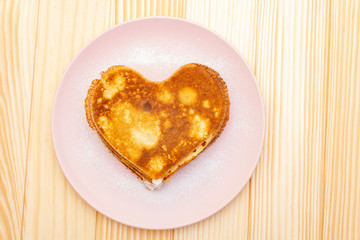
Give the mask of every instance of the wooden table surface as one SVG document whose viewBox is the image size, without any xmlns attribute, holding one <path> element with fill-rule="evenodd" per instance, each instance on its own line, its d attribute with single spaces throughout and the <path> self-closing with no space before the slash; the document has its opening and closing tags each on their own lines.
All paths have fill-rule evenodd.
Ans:
<svg viewBox="0 0 360 240">
<path fill-rule="evenodd" d="M 360 0 L 302 1 L 273 0 L 269 1 L 215 1 L 175 0 L 171 1 L 129 0 L 109 0 L 105 1 L 79 0 L 48 1 L 44 0 L 0 0 L 0 239 L 237 239 L 360 239 L 360 23 Z M 264 97 L 267 128 L 263 152 L 258 165 L 250 181 L 237 197 L 224 209 L 204 221 L 183 228 L 161 231 L 142 230 L 117 223 L 97 212 L 80 198 L 64 177 L 54 154 L 51 130 L 51 114 L 55 92 L 64 71 L 72 59 L 86 43 L 105 30 L 119 23 L 142 16 L 171 16 L 183 18 L 202 24 L 217 32 L 232 43 L 247 59 L 256 76 Z"/>
</svg>

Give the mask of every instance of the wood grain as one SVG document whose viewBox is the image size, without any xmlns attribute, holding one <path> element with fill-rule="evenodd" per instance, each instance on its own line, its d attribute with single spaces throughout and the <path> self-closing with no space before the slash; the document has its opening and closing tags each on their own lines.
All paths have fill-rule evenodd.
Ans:
<svg viewBox="0 0 360 240">
<path fill-rule="evenodd" d="M 110 27 L 109 21 L 110 9 L 109 3 L 67 0 L 68 1 L 40 1 L 38 30 L 37 35 L 37 46 L 35 56 L 33 96 L 31 108 L 29 152 L 27 162 L 27 179 L 25 191 L 24 216 L 24 223 L 22 227 L 22 239 L 95 239 L 95 232 L 96 212 L 79 197 L 67 182 L 57 162 L 51 142 L 51 119 L 52 105 L 58 84 L 67 66 L 73 57 L 84 45 L 98 34 Z"/>
<path fill-rule="evenodd" d="M 325 139 L 327 87 L 328 33 L 329 6 L 327 2 L 322 1 L 273 1 L 260 3 L 257 10 L 259 22 L 255 25 L 260 26 L 258 34 L 258 50 L 256 60 L 255 74 L 258 78 L 264 96 L 268 131 L 264 146 L 262 157 L 258 166 L 251 180 L 250 203 L 250 224 L 249 228 L 251 239 L 322 239 L 323 194 L 324 188 L 323 180 L 324 174 Z"/>
<path fill-rule="evenodd" d="M 359 47 L 360 27 L 360 5 L 359 1 L 333 1 L 331 5 L 331 10 L 330 33 L 329 40 L 330 44 L 329 48 L 327 104 L 326 152 L 325 157 L 325 173 L 324 180 L 325 184 L 324 201 L 323 207 L 324 211 L 323 233 L 324 239 L 360 239 L 360 121 L 360 51 Z"/>
<path fill-rule="evenodd" d="M 28 1 L 24 2 L 20 1 L 0 1 L 0 239 L 19 239 L 23 212 L 24 188 L 26 176 L 26 159 L 28 146 L 31 95 L 36 37 L 37 9 L 37 3 Z"/>
<path fill-rule="evenodd" d="M 259 1 L 241 0 L 237 1 L 209 0 L 168 0 L 44 1 L 6 0 L 0 2 L 0 239 L 186 239 L 360 239 L 360 70 L 360 2 L 356 0 L 287 1 L 283 0 Z M 264 97 L 266 113 L 266 134 L 263 153 L 251 180 L 234 200 L 218 213 L 196 224 L 173 230 L 155 231 L 134 228 L 116 222 L 95 211 L 80 198 L 68 183 L 60 169 L 54 154 L 51 137 L 51 112 L 56 89 L 66 67 L 83 46 L 97 35 L 110 27 L 128 20 L 146 16 L 170 16 L 184 18 L 206 26 L 223 36 L 241 52 L 255 73 Z"/>
</svg>

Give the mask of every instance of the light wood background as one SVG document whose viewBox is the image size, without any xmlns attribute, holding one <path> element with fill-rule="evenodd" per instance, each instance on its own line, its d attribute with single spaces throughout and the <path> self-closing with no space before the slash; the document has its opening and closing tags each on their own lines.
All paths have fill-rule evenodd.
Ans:
<svg viewBox="0 0 360 240">
<path fill-rule="evenodd" d="M 69 0 L 57 1 L 35 0 L 0 0 L 0 239 L 212 239 L 360 239 L 360 13 L 360 0 L 301 1 L 276 0 L 256 1 L 250 0 L 230 1 L 218 0 L 214 1 L 176 0 L 171 1 L 129 0 Z M 67 182 L 56 160 L 51 139 L 51 113 L 55 92 L 66 67 L 83 46 L 100 33 L 119 23 L 142 16 L 172 16 L 188 19 L 213 29 L 233 44 L 247 59 L 257 78 L 265 101 L 267 130 L 263 152 L 255 172 L 250 181 L 242 191 L 228 206 L 208 219 L 183 228 L 163 231 L 152 231 L 133 228 L 113 221 L 97 212 L 81 199 Z"/>
</svg>

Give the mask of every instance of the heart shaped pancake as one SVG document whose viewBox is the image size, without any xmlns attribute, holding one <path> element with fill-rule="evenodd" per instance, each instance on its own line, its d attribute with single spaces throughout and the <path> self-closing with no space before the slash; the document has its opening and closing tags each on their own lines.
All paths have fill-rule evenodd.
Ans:
<svg viewBox="0 0 360 240">
<path fill-rule="evenodd" d="M 226 84 L 216 71 L 206 66 L 200 64 L 190 63 L 179 68 L 172 76 L 161 82 L 153 82 L 146 79 L 139 73 L 132 69 L 122 65 L 112 66 L 106 71 L 101 73 L 101 79 L 95 79 L 90 86 L 85 102 L 85 108 L 89 126 L 96 131 L 102 140 L 112 153 L 141 179 L 149 189 L 159 188 L 161 184 L 180 168 L 192 160 L 220 135 L 229 118 L 229 98 Z"/>
</svg>

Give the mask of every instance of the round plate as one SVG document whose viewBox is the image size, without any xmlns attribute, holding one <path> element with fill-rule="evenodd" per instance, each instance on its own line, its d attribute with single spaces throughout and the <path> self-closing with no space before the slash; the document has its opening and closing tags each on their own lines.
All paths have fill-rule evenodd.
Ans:
<svg viewBox="0 0 360 240">
<path fill-rule="evenodd" d="M 67 179 L 82 198 L 101 213 L 117 221 L 131 226 L 149 229 L 166 229 L 184 226 L 201 220 L 215 213 L 231 201 L 240 191 L 248 181 L 257 164 L 262 148 L 265 129 L 264 107 L 260 91 L 255 78 L 249 67 L 239 52 L 217 34 L 199 25 L 184 20 L 173 18 L 154 17 L 134 20 L 117 26 L 103 33 L 84 48 L 74 59 L 65 73 L 58 89 L 55 100 L 52 119 L 53 142 L 59 163 Z M 114 65 L 125 65 L 139 71 L 147 78 L 154 81 L 166 80 L 178 67 L 192 62 L 206 65 L 217 71 L 226 82 L 228 86 L 231 105 L 230 110 L 230 119 L 221 136 L 198 157 L 173 175 L 170 181 L 160 190 L 150 191 L 146 189 L 141 181 L 109 152 L 95 132 L 90 129 L 85 116 L 84 101 L 89 87 L 93 79 L 99 78 L 99 73 Z"/>
</svg>

